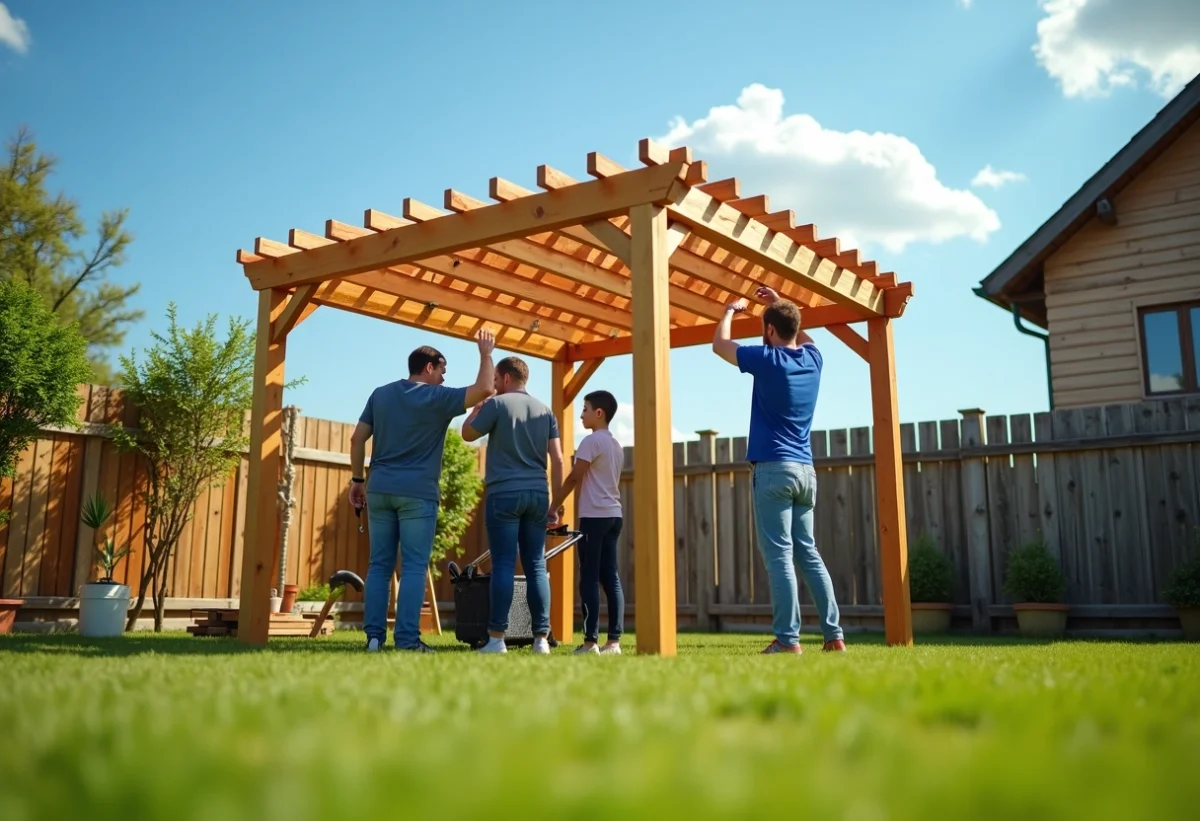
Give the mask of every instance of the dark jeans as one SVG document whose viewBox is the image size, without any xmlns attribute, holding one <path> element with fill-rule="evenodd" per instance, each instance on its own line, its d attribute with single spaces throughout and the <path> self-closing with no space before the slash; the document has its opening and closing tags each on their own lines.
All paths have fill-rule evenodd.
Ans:
<svg viewBox="0 0 1200 821">
<path fill-rule="evenodd" d="M 514 492 L 489 493 L 486 500 L 485 517 L 491 555 L 489 631 L 506 632 L 513 598 L 516 558 L 519 552 L 526 580 L 527 596 L 533 635 L 547 636 L 550 630 L 549 620 L 550 594 L 545 559 L 546 525 L 550 499 L 547 492 L 520 491 Z"/>
<path fill-rule="evenodd" d="M 608 641 L 618 642 L 623 632 L 624 599 L 618 571 L 617 548 L 623 522 L 621 517 L 605 518 L 580 518 L 579 525 L 582 538 L 578 546 L 581 571 L 579 587 L 584 624 L 584 637 L 587 642 L 598 642 L 599 600 L 600 587 L 603 586 L 608 607 Z"/>
</svg>

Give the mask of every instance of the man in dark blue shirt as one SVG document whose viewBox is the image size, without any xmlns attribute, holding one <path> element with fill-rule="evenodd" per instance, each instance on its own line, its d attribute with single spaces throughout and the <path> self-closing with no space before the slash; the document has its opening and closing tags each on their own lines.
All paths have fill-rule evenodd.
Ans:
<svg viewBox="0 0 1200 821">
<path fill-rule="evenodd" d="M 440 503 L 440 478 L 445 440 L 451 421 L 494 393 L 493 334 L 483 329 L 478 336 L 480 366 L 473 386 L 453 388 L 444 385 L 447 362 L 442 353 L 425 345 L 409 354 L 409 377 L 376 388 L 369 398 L 351 438 L 351 470 L 350 501 L 357 509 L 367 505 L 370 536 L 370 559 L 364 594 L 364 628 L 369 652 L 381 649 L 385 641 L 390 579 L 400 552 L 400 577 L 394 634 L 396 648 L 432 652 L 420 639 L 419 622 L 424 596 L 427 570 L 433 546 Z M 374 439 L 369 483 L 363 483 L 366 440 Z"/>
<path fill-rule="evenodd" d="M 755 295 L 768 305 L 763 314 L 763 345 L 740 346 L 730 338 L 732 315 L 746 310 L 745 299 L 729 303 L 717 327 L 712 348 L 722 358 L 754 377 L 747 457 L 752 466 L 754 505 L 758 543 L 770 581 L 775 639 L 763 653 L 799 653 L 800 611 L 794 563 L 798 563 L 818 611 L 827 651 L 844 651 L 844 641 L 831 579 L 815 544 L 813 518 L 816 493 L 816 478 L 810 442 L 813 414 L 818 396 L 823 357 L 809 336 L 800 330 L 800 311 L 794 303 L 782 299 L 772 288 L 760 287 Z"/>
</svg>

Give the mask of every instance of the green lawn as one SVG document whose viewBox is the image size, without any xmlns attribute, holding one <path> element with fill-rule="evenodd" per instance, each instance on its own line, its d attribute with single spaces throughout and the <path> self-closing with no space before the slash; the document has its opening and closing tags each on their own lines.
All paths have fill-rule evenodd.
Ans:
<svg viewBox="0 0 1200 821">
<path fill-rule="evenodd" d="M 542 818 L 602 819 L 675 817 L 891 819 L 1080 818 L 1195 818 L 1200 800 L 1200 647 L 1167 643 L 951 641 L 899 650 L 853 635 L 846 656 L 823 655 L 807 636 L 804 656 L 756 656 L 766 639 L 760 636 L 682 636 L 678 658 L 575 657 L 562 647 L 549 659 L 513 649 L 507 657 L 475 657 L 446 635 L 439 657 L 361 653 L 361 633 L 328 638 L 274 640 L 267 651 L 242 650 L 235 642 L 179 634 L 90 641 L 70 636 L 0 636 L 0 818 L 10 821 L 86 818 L 187 819 Z"/>
</svg>

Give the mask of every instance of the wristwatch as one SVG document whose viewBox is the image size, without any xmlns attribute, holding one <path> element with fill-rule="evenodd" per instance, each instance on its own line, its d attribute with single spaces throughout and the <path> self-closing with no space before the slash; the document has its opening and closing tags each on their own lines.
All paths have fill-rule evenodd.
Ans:
<svg viewBox="0 0 1200 821">
<path fill-rule="evenodd" d="M 351 481 L 354 483 L 364 483 L 364 479 L 360 477 L 352 477 Z"/>
</svg>

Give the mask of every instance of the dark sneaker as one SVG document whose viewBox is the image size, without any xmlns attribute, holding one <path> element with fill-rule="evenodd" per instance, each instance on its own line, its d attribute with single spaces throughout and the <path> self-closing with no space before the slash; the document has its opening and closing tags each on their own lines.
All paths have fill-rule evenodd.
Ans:
<svg viewBox="0 0 1200 821">
<path fill-rule="evenodd" d="M 405 652 L 426 653 L 435 653 L 436 651 L 422 641 L 418 641 L 417 645 L 406 647 L 398 647 L 397 649 Z"/>
<path fill-rule="evenodd" d="M 799 644 L 795 645 L 784 645 L 776 639 L 761 652 L 761 654 L 787 653 L 794 654 L 802 654 L 802 649 Z"/>
</svg>

